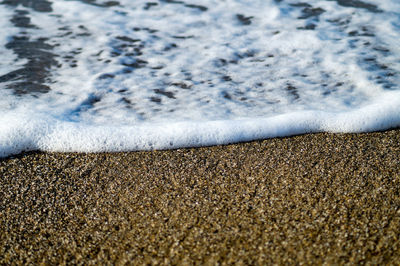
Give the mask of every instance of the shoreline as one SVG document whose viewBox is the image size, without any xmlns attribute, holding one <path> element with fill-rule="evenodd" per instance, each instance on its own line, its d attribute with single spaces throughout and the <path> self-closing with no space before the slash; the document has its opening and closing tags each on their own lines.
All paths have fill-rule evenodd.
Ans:
<svg viewBox="0 0 400 266">
<path fill-rule="evenodd" d="M 353 134 L 318 133 L 219 146 L 158 151 L 147 151 L 116 153 L 61 153 L 31 152 L 0 159 L 0 263 L 79 263 L 177 263 L 242 263 L 246 264 L 285 263 L 394 263 L 400 259 L 400 129 L 381 132 Z"/>
</svg>

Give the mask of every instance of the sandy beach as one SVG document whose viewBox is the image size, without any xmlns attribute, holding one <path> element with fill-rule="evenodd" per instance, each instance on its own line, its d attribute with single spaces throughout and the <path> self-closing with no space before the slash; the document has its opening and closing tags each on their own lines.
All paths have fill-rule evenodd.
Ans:
<svg viewBox="0 0 400 266">
<path fill-rule="evenodd" d="M 400 259 L 400 130 L 392 130 L 385 132 L 358 134 L 312 134 L 223 146 L 165 151 L 89 154 L 67 154 L 32 152 L 0 160 L 0 264 L 100 264 L 219 264 L 319 264 L 323 263 L 334 264 L 397 264 Z"/>
</svg>

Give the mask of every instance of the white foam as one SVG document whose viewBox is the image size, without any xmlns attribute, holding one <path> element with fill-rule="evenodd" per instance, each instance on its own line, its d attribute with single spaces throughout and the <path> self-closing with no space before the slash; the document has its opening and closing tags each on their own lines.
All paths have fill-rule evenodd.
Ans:
<svg viewBox="0 0 400 266">
<path fill-rule="evenodd" d="M 16 96 L 7 88 L 7 83 L 0 83 L 0 157 L 29 150 L 94 152 L 163 149 L 223 144 L 314 132 L 366 132 L 387 129 L 400 126 L 400 45 L 400 10 L 396 0 L 364 1 L 376 5 L 380 12 L 372 12 L 367 9 L 341 6 L 335 1 L 307 1 L 314 10 L 326 10 L 315 16 L 308 17 L 307 9 L 296 1 L 245 1 L 237 0 L 217 1 L 211 0 L 187 1 L 183 4 L 173 4 L 162 1 L 146 10 L 146 1 L 121 0 L 119 6 L 105 8 L 76 1 L 53 0 L 51 13 L 39 12 L 20 6 L 13 8 L 0 4 L 0 24 L 6 30 L 0 37 L 0 55 L 6 59 L 0 63 L 0 76 L 20 68 L 26 63 L 26 59 L 16 57 L 5 45 L 22 30 L 12 25 L 11 20 L 14 9 L 26 10 L 34 28 L 23 29 L 31 40 L 47 39 L 46 43 L 54 45 L 51 52 L 57 55 L 58 67 L 52 67 L 47 85 L 52 89 L 47 93 Z M 138 59 L 146 61 L 143 67 L 126 67 Z M 209 8 L 204 12 L 191 5 L 199 5 Z M 125 37 L 132 38 L 134 42 L 124 41 Z"/>
<path fill-rule="evenodd" d="M 0 119 L 0 156 L 6 156 L 24 151 L 37 150 L 61 152 L 109 152 L 162 149 L 169 149 L 215 145 L 294 135 L 315 132 L 350 132 L 357 133 L 384 130 L 400 126 L 400 117 L 398 113 L 400 106 L 400 92 L 387 94 L 374 104 L 349 112 L 334 113 L 319 111 L 307 111 L 284 114 L 268 118 L 211 121 L 201 122 L 145 123 L 135 126 L 96 126 L 73 122 L 62 122 L 46 115 L 38 116 L 26 115 L 26 112 L 9 114 Z"/>
</svg>

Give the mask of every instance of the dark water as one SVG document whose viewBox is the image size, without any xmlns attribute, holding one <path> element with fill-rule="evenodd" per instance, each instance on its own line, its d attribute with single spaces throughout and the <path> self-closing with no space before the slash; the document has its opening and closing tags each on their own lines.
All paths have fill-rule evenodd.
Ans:
<svg viewBox="0 0 400 266">
<path fill-rule="evenodd" d="M 400 125 L 398 111 L 400 107 L 399 13 L 397 0 L 368 1 L 364 0 L 267 0 L 263 1 L 221 0 L 117 0 L 0 0 L 0 12 L 3 16 L 3 33 L 0 37 L 0 54 L 7 56 L 0 65 L 0 157 L 27 150 L 72 151 L 122 151 L 144 149 L 164 149 L 221 144 L 320 131 L 339 132 L 359 132 L 386 129 Z"/>
<path fill-rule="evenodd" d="M 15 7 L 15 13 L 11 20 L 15 27 L 20 28 L 20 33 L 12 38 L 10 42 L 6 44 L 6 48 L 13 50 L 19 59 L 26 59 L 28 62 L 21 68 L 6 74 L 0 77 L 0 83 L 7 83 L 6 88 L 11 89 L 18 95 L 28 94 L 29 93 L 35 95 L 48 92 L 51 88 L 48 84 L 52 83 L 50 76 L 51 69 L 57 67 L 58 63 L 56 54 L 52 51 L 54 47 L 48 43 L 48 39 L 44 38 L 36 40 L 31 40 L 30 35 L 24 30 L 39 28 L 31 22 L 29 11 L 22 10 L 18 10 L 19 5 L 31 9 L 38 12 L 52 13 L 52 1 L 42 0 L 3 0 L 0 4 Z M 92 5 L 103 7 L 110 7 L 120 4 L 116 1 L 108 1 L 104 3 L 99 3 L 93 0 L 82 0 L 81 2 Z"/>
<path fill-rule="evenodd" d="M 47 0 L 3 0 L 0 4 L 10 6 L 15 8 L 14 14 L 11 20 L 14 26 L 20 29 L 19 34 L 12 37 L 10 41 L 6 44 L 6 48 L 12 50 L 17 55 L 19 59 L 24 59 L 28 62 L 19 69 L 8 73 L 0 77 L 0 83 L 6 83 L 5 88 L 13 90 L 15 94 L 21 95 L 26 94 L 37 95 L 48 92 L 51 88 L 52 80 L 50 76 L 51 70 L 56 68 L 60 63 L 58 55 L 53 52 L 54 46 L 50 45 L 48 39 L 44 38 L 32 40 L 26 30 L 39 28 L 36 25 L 32 24 L 29 11 L 19 10 L 19 5 L 37 12 L 52 13 L 52 2 Z M 300 30 L 313 30 L 317 27 L 319 16 L 325 12 L 323 8 L 315 8 L 306 2 L 300 2 L 291 1 L 289 5 L 302 11 L 298 19 L 307 21 L 305 25 L 297 28 Z M 201 12 L 207 12 L 209 7 L 201 5 L 185 3 L 185 1 L 169 0 L 161 0 L 148 2 L 142 9 L 149 10 L 160 3 L 167 4 L 182 5 L 188 8 L 197 10 Z M 336 1 L 340 6 L 347 7 L 364 9 L 374 13 L 383 12 L 375 5 L 357 0 L 328 0 L 331 1 Z M 131 71 L 130 69 L 138 68 L 146 66 L 146 61 L 140 60 L 141 50 L 140 45 L 137 45 L 133 54 L 134 60 L 126 64 L 126 71 Z M 106 8 L 120 5 L 119 1 L 110 1 L 80 0 L 80 2 L 90 5 Z M 120 41 L 123 43 L 115 49 L 115 56 L 120 56 L 124 47 L 132 44 L 132 40 L 128 40 L 128 36 L 121 36 Z M 237 14 L 236 18 L 241 25 L 246 26 L 251 24 L 253 17 L 242 14 Z M 373 37 L 373 33 L 368 32 L 368 28 L 363 31 L 353 31 L 349 33 L 352 36 L 369 36 Z M 369 67 L 383 68 L 386 66 L 380 66 L 373 57 L 368 59 Z M 74 67 L 77 63 L 72 53 L 70 60 L 70 66 Z M 229 60 L 221 59 L 220 63 L 225 65 L 236 62 Z M 168 97 L 168 93 L 158 89 L 155 94 L 160 94 Z M 232 80 L 228 75 L 221 78 L 228 82 Z M 106 73 L 101 77 L 108 78 L 112 78 L 112 75 Z M 274 0 L 279 4 L 287 3 L 285 0 Z M 176 39 L 191 37 L 183 36 L 176 36 Z M 343 21 L 339 21 L 335 23 L 343 23 Z M 154 97 L 156 102 L 159 98 Z M 388 83 L 387 87 L 392 86 Z M 61 28 L 60 31 L 66 30 Z M 70 34 L 67 30 L 66 34 Z"/>
</svg>

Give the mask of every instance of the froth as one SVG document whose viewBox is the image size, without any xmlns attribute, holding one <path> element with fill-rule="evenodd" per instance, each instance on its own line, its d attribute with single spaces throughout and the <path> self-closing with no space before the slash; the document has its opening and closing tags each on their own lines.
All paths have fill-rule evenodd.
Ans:
<svg viewBox="0 0 400 266">
<path fill-rule="evenodd" d="M 332 113 L 320 111 L 304 111 L 280 115 L 268 118 L 210 121 L 194 122 L 196 121 L 165 123 L 145 123 L 135 126 L 97 126 L 74 122 L 63 122 L 44 115 L 39 119 L 25 113 L 8 115 L 0 119 L 0 156 L 6 156 L 24 151 L 37 150 L 64 152 L 109 152 L 162 149 L 169 149 L 215 145 L 302 134 L 316 132 L 351 132 L 355 133 L 384 130 L 400 126 L 400 119 L 398 112 L 400 105 L 400 93 L 388 93 L 375 103 L 351 112 Z"/>
<path fill-rule="evenodd" d="M 115 151 L 145 149 L 161 149 L 219 144 L 320 131 L 343 132 L 359 132 L 385 129 L 398 126 L 400 66 L 398 41 L 400 37 L 400 16 L 397 1 L 386 0 L 375 3 L 368 1 L 265 1 L 257 0 L 250 3 L 238 0 L 220 1 L 163 1 L 155 2 L 122 0 L 118 1 L 54 1 L 35 8 L 28 5 L 0 4 L 0 24 L 5 29 L 0 38 L 0 54 L 4 60 L 0 65 L 0 107 L 4 115 L 0 121 L 0 153 L 4 156 L 24 150 L 79 151 Z"/>
</svg>

